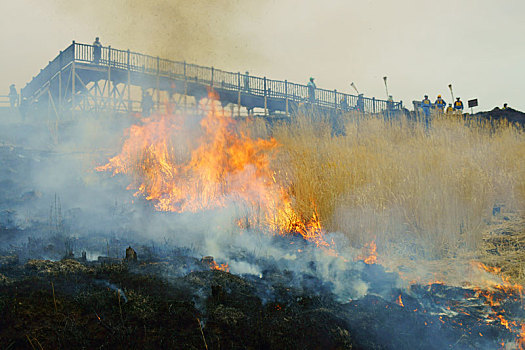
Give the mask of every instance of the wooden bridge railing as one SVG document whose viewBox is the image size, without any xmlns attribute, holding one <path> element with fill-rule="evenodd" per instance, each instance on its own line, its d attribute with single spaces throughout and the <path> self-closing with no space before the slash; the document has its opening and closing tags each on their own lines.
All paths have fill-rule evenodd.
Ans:
<svg viewBox="0 0 525 350">
<path fill-rule="evenodd" d="M 29 96 L 49 80 L 61 69 L 73 61 L 112 67 L 138 72 L 194 82 L 230 90 L 242 92 L 258 96 L 265 96 L 269 98 L 287 98 L 291 101 L 302 102 L 308 102 L 308 89 L 306 85 L 299 84 L 286 81 L 274 80 L 237 73 L 229 72 L 218 69 L 177 61 L 173 61 L 126 50 L 121 50 L 108 47 L 102 47 L 100 60 L 95 63 L 94 51 L 92 45 L 73 42 L 70 46 L 63 51 L 40 72 L 22 91 L 23 96 Z M 329 90 L 317 88 L 315 92 L 315 104 L 324 108 L 355 108 L 359 102 L 366 112 L 376 113 L 388 109 L 402 109 L 402 102 L 390 102 L 373 98 L 362 97 L 360 102 L 358 96 L 339 92 L 335 90 Z M 342 104 L 343 99 L 346 103 Z"/>
<path fill-rule="evenodd" d="M 11 105 L 10 96 L 8 95 L 0 95 L 0 107 L 10 107 Z"/>
</svg>

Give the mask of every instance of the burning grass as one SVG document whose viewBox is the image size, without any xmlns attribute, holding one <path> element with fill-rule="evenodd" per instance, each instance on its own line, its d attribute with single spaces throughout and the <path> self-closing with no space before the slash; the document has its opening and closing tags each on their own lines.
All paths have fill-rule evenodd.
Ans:
<svg viewBox="0 0 525 350">
<path fill-rule="evenodd" d="M 280 147 L 274 138 L 255 138 L 233 118 L 222 110 L 212 92 L 209 98 L 201 103 L 202 117 L 191 119 L 194 115 L 172 114 L 157 115 L 144 119 L 142 125 L 134 125 L 127 130 L 127 138 L 120 154 L 110 159 L 106 165 L 98 167 L 97 170 L 128 174 L 133 181 L 128 188 L 136 190 L 135 195 L 143 196 L 152 202 L 157 210 L 175 212 L 195 212 L 222 208 L 232 204 L 240 208 L 241 216 L 237 221 L 246 228 L 253 227 L 283 235 L 294 232 L 319 246 L 330 246 L 324 239 L 315 206 L 311 204 L 309 215 L 298 216 L 293 207 L 293 197 L 287 184 L 280 179 L 278 172 L 269 165 Z"/>
<path fill-rule="evenodd" d="M 522 276 L 520 256 L 523 223 L 523 134 L 505 123 L 492 126 L 451 119 L 435 120 L 428 135 L 418 123 L 403 117 L 390 121 L 371 115 L 349 115 L 333 119 L 304 113 L 285 123 L 265 122 L 261 119 L 239 121 L 225 114 L 218 103 L 212 102 L 201 115 L 157 114 L 130 128 L 122 152 L 99 169 L 129 175 L 131 187 L 147 204 L 143 215 L 136 214 L 146 224 L 119 233 L 115 244 L 130 248 L 118 239 L 134 240 L 136 231 L 143 230 L 148 239 L 163 230 L 168 237 L 155 257 L 155 248 L 138 250 L 138 261 L 124 262 L 111 256 L 106 231 L 74 244 L 93 252 L 108 250 L 96 263 L 85 259 L 72 260 L 72 241 L 66 239 L 67 258 L 62 261 L 24 260 L 21 266 L 13 251 L 0 260 L 0 313 L 6 315 L 0 323 L 0 347 L 44 347 L 115 347 L 130 343 L 144 347 L 223 348 L 463 348 L 474 349 L 524 346 L 522 287 L 499 275 Z M 225 232 L 210 226 L 210 233 L 194 238 L 191 231 L 155 225 L 155 218 L 162 224 L 189 216 L 193 224 L 217 211 L 234 225 Z M 32 258 L 39 252 L 56 250 L 51 244 L 30 239 L 16 251 Z M 199 214 L 153 214 L 149 207 L 172 212 L 203 212 Z M 56 199 L 50 222 L 61 221 Z M 70 225 L 56 225 L 54 232 L 68 235 Z M 39 235 L 49 230 L 36 222 L 32 229 Z M 182 245 L 210 239 L 194 250 Z M 172 238 L 181 249 L 179 256 L 167 241 Z M 131 220 L 131 215 L 118 215 L 118 220 Z M 214 210 L 232 204 L 235 210 Z M 486 264 L 466 264 L 472 259 Z M 455 270 L 460 280 L 451 277 Z"/>
<path fill-rule="evenodd" d="M 442 258 L 456 256 L 463 251 L 476 252 L 483 242 L 483 233 L 491 219 L 494 206 L 505 206 L 506 210 L 523 214 L 525 199 L 525 138 L 522 131 L 504 122 L 493 125 L 481 122 L 471 122 L 455 117 L 435 116 L 428 134 L 422 126 L 403 117 L 390 121 L 371 115 L 344 115 L 345 134 L 335 136 L 331 122 L 323 116 L 302 114 L 275 129 L 273 135 L 282 146 L 281 159 L 275 166 L 289 176 L 294 200 L 294 210 L 302 216 L 309 212 L 312 201 L 316 203 L 321 223 L 328 231 L 345 233 L 352 244 L 359 246 L 376 239 L 380 254 L 402 255 L 408 257 Z"/>
<path fill-rule="evenodd" d="M 444 280 L 448 283 L 464 283 L 473 288 L 518 288 L 505 280 L 497 281 L 492 277 L 502 270 L 479 273 L 480 269 L 464 263 L 483 257 L 484 234 L 494 218 L 496 207 L 522 216 L 525 202 L 525 139 L 522 130 L 503 122 L 492 124 L 450 116 L 436 115 L 428 132 L 422 125 L 404 116 L 386 120 L 382 115 L 343 115 L 335 121 L 322 115 L 304 113 L 296 115 L 289 121 L 270 126 L 248 120 L 241 123 L 220 110 L 220 104 L 210 96 L 205 113 L 197 124 L 181 114 L 156 115 L 131 128 L 121 153 L 98 169 L 131 175 L 133 188 L 162 211 L 199 211 L 223 207 L 233 203 L 240 209 L 243 216 L 236 221 L 242 229 L 255 228 L 269 233 L 284 235 L 294 233 L 335 255 L 335 242 L 326 240 L 326 232 L 340 232 L 348 239 L 348 245 L 362 250 L 355 258 L 371 265 L 379 261 L 409 281 L 415 277 L 418 284 L 433 280 Z M 515 334 L 521 322 L 510 327 L 507 319 L 498 311 L 499 322 Z M 494 292 L 483 295 L 488 301 Z M 398 305 L 404 305 L 399 294 Z M 431 278 L 421 277 L 430 272 Z"/>
<path fill-rule="evenodd" d="M 282 234 L 296 233 L 319 246 L 331 249 L 335 246 L 325 238 L 325 232 L 341 232 L 347 237 L 349 245 L 361 249 L 374 245 L 374 256 L 388 257 L 384 263 L 442 259 L 479 260 L 484 234 L 493 220 L 494 208 L 501 208 L 522 218 L 525 206 L 525 138 L 522 130 L 504 121 L 491 123 L 453 116 L 435 115 L 429 132 L 420 124 L 402 114 L 388 120 L 381 115 L 346 114 L 335 118 L 304 111 L 292 117 L 290 121 L 269 123 L 257 119 L 237 120 L 228 115 L 212 93 L 208 98 L 200 102 L 201 115 L 185 115 L 178 113 L 155 115 L 128 129 L 122 152 L 97 169 L 130 175 L 132 182 L 129 187 L 153 203 L 157 210 L 178 212 L 207 210 L 235 204 L 239 217 L 235 221 L 242 229 L 256 228 L 266 232 Z"/>
</svg>

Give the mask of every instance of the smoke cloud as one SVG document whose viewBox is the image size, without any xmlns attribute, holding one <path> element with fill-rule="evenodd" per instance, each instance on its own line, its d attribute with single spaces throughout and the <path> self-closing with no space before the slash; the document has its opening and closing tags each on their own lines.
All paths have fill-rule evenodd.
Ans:
<svg viewBox="0 0 525 350">
<path fill-rule="evenodd" d="M 232 0 L 213 2 L 203 0 L 191 1 L 180 0 L 172 1 L 165 0 L 157 1 L 121 0 L 113 1 L 109 7 L 105 1 L 99 0 L 81 3 L 61 0 L 55 0 L 55 7 L 64 14 L 72 17 L 82 13 L 88 18 L 96 36 L 100 36 L 104 45 L 111 45 L 122 49 L 127 48 L 152 55 L 206 65 L 225 65 L 231 68 L 239 69 L 247 61 L 255 63 L 259 58 L 251 45 L 245 45 L 250 40 L 244 29 L 249 23 L 249 19 L 264 7 L 260 2 Z"/>
</svg>

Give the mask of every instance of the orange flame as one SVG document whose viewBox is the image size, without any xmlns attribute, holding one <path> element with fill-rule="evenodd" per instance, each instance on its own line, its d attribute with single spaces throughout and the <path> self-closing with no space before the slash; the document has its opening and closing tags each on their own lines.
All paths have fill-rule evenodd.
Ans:
<svg viewBox="0 0 525 350">
<path fill-rule="evenodd" d="M 293 209 L 293 199 L 286 184 L 277 183 L 275 172 L 271 167 L 271 162 L 279 147 L 275 139 L 252 139 L 248 132 L 241 130 L 237 122 L 221 108 L 214 92 L 210 91 L 208 100 L 201 100 L 200 107 L 206 114 L 196 128 L 190 116 L 179 113 L 158 114 L 142 120 L 141 124 L 129 128 L 120 154 L 110 159 L 106 165 L 97 167 L 97 171 L 110 171 L 114 174 L 129 174 L 133 183 L 127 188 L 136 190 L 135 196 L 143 196 L 154 204 L 158 211 L 193 212 L 224 207 L 233 202 L 241 208 L 247 217 L 238 221 L 242 226 L 261 227 L 281 235 L 294 232 L 321 247 L 328 247 L 315 204 L 312 204 L 313 213 L 311 218 L 302 218 Z"/>
<path fill-rule="evenodd" d="M 371 241 L 371 242 L 364 245 L 363 250 L 363 254 L 359 255 L 356 260 L 362 260 L 367 264 L 373 264 L 377 263 L 377 247 L 375 241 Z"/>
<path fill-rule="evenodd" d="M 227 263 L 221 264 L 217 264 L 214 260 L 213 262 L 210 266 L 211 269 L 218 270 L 226 272 L 229 272 L 229 265 Z"/>
<path fill-rule="evenodd" d="M 397 304 L 402 307 L 404 307 L 404 304 L 403 303 L 401 294 L 400 294 L 397 299 L 396 301 L 396 305 Z"/>
<path fill-rule="evenodd" d="M 519 336 L 517 338 L 517 343 L 518 347 L 520 350 L 524 350 L 525 348 L 525 324 L 521 324 L 521 328 Z"/>
<path fill-rule="evenodd" d="M 525 323 L 519 323 L 515 321 L 510 321 L 505 318 L 505 310 L 501 308 L 501 302 L 505 299 L 511 297 L 522 299 L 523 290 L 523 286 L 511 283 L 508 277 L 501 275 L 501 268 L 488 266 L 480 262 L 473 262 L 472 264 L 480 270 L 489 273 L 493 278 L 486 281 L 488 288 L 483 290 L 481 288 L 475 287 L 474 289 L 477 295 L 482 295 L 486 301 L 485 303 L 491 307 L 495 314 L 489 318 L 495 320 L 513 333 L 518 333 L 516 337 L 516 344 L 518 349 L 525 350 Z"/>
</svg>

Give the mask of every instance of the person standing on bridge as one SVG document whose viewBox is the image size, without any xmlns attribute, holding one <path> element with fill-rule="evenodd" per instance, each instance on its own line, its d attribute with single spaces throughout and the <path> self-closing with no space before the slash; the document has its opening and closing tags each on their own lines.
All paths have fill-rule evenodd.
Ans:
<svg viewBox="0 0 525 350">
<path fill-rule="evenodd" d="M 9 93 L 8 95 L 11 108 L 13 108 L 17 107 L 18 103 L 18 94 L 16 89 L 15 84 L 11 84 L 10 87 Z"/>
<path fill-rule="evenodd" d="M 314 82 L 314 78 L 310 76 L 310 80 L 307 85 L 308 91 L 308 98 L 310 103 L 315 103 L 315 92 L 316 86 Z"/>
<path fill-rule="evenodd" d="M 93 62 L 98 65 L 101 58 L 101 52 L 102 46 L 99 40 L 99 36 L 98 38 L 97 36 L 93 44 Z"/>
<path fill-rule="evenodd" d="M 361 92 L 358 96 L 356 103 L 356 110 L 362 113 L 364 113 L 365 106 L 364 105 L 364 96 Z"/>
<path fill-rule="evenodd" d="M 247 92 L 251 91 L 250 90 L 249 74 L 249 70 L 248 72 L 247 70 L 244 76 L 244 90 Z"/>
<path fill-rule="evenodd" d="M 389 95 L 387 101 L 387 110 L 390 111 L 394 110 L 394 103 L 393 96 L 391 95 Z"/>
<path fill-rule="evenodd" d="M 143 90 L 142 101 L 142 116 L 145 117 L 149 116 L 154 105 L 152 96 L 147 90 Z"/>
<path fill-rule="evenodd" d="M 346 95 L 342 95 L 344 96 L 342 97 L 340 103 L 341 109 L 344 113 L 345 112 L 348 110 L 348 102 L 347 97 Z"/>
</svg>

